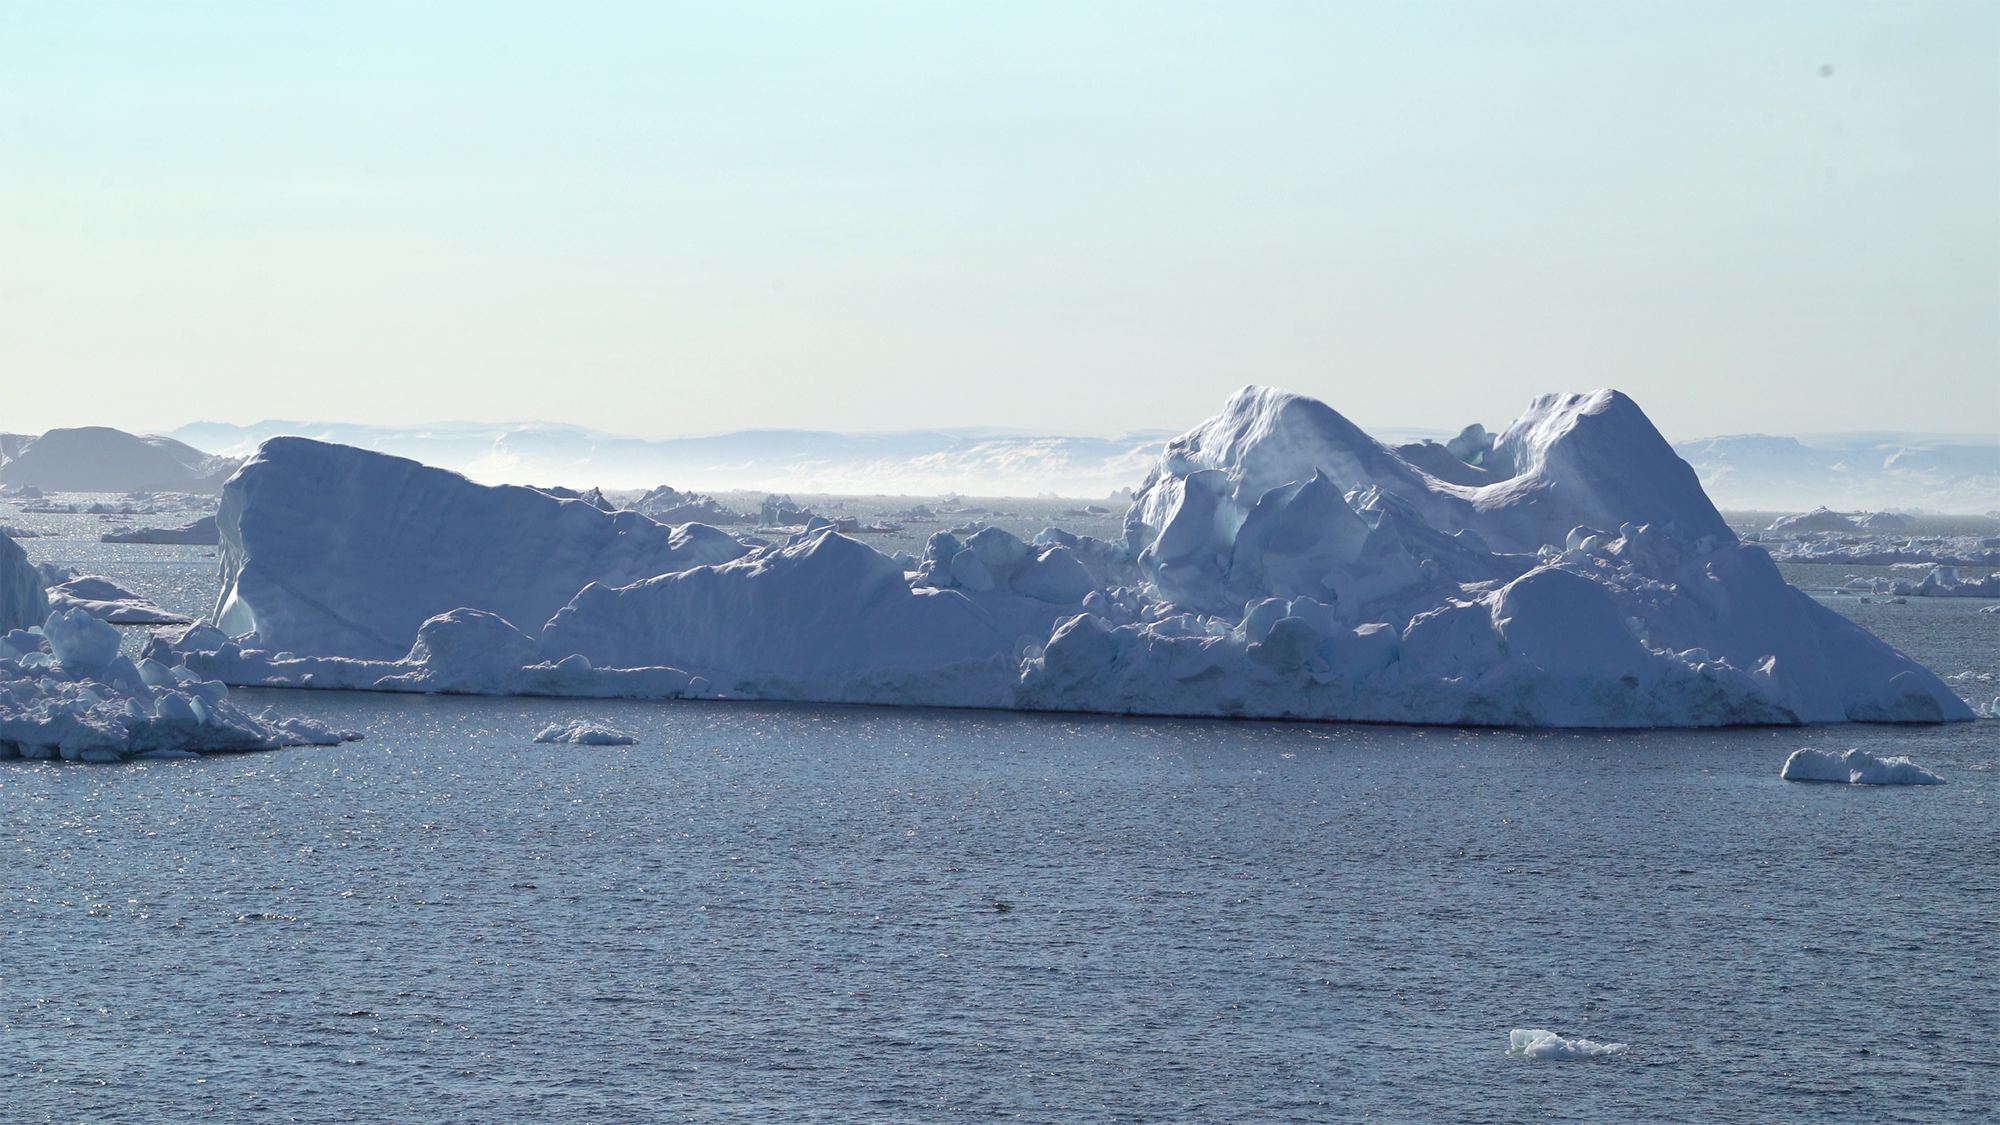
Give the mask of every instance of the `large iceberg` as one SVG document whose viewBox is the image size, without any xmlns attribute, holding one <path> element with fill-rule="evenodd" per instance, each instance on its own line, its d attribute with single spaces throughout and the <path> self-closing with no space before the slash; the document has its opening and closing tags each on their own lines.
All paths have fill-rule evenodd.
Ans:
<svg viewBox="0 0 2000 1125">
<path fill-rule="evenodd" d="M 174 528 L 159 528 L 149 527 L 115 530 L 103 533 L 99 538 L 106 543 L 192 545 L 215 546 L 219 544 L 219 534 L 214 516 L 204 516 L 188 524 Z"/>
<path fill-rule="evenodd" d="M 1971 719 L 1972 711 L 1928 670 L 1785 583 L 1762 547 L 1740 542 L 1636 404 L 1616 391 L 1541 397 L 1497 438 L 1474 426 L 1448 445 L 1384 446 L 1321 402 L 1277 389 L 1245 387 L 1215 417 L 1169 443 L 1127 512 L 1122 542 L 1048 530 L 1030 544 L 1000 530 L 932 536 L 921 559 L 893 558 L 821 524 L 778 544 L 746 543 L 698 523 L 676 528 L 519 488 L 490 488 L 399 458 L 297 438 L 272 438 L 225 487 L 219 519 L 225 584 L 213 627 L 160 635 L 148 653 L 231 683 L 596 696 L 695 696 L 1454 724 L 1612 727 Z"/>
</svg>

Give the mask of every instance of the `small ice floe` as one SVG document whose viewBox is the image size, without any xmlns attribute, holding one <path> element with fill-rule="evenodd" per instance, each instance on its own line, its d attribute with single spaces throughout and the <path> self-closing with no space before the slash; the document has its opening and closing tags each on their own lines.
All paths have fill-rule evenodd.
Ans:
<svg viewBox="0 0 2000 1125">
<path fill-rule="evenodd" d="M 1546 1029 L 1513 1029 L 1510 1033 L 1509 1057 L 1539 1060 L 1569 1060 L 1599 1058 L 1620 1054 L 1628 1050 L 1628 1043 L 1599 1043 L 1583 1038 L 1568 1039 Z"/>
<path fill-rule="evenodd" d="M 638 742 L 636 738 L 613 729 L 584 720 L 573 720 L 566 724 L 550 725 L 534 738 L 535 743 L 557 743 L 600 746 L 632 745 Z"/>
<path fill-rule="evenodd" d="M 1839 754 L 1800 748 L 1788 758 L 1781 772 L 1781 779 L 1792 781 L 1814 781 L 1877 785 L 1936 785 L 1945 783 L 1944 779 L 1902 756 L 1883 758 L 1857 748 Z"/>
</svg>

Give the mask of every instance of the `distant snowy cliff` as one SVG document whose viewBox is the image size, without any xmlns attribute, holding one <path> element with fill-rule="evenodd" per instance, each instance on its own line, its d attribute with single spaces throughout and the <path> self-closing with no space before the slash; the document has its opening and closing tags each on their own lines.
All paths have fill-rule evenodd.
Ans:
<svg viewBox="0 0 2000 1125">
<path fill-rule="evenodd" d="M 778 543 L 739 540 L 701 523 L 674 528 L 524 488 L 489 487 L 399 458 L 298 438 L 270 439 L 226 486 L 218 518 L 225 583 L 216 623 L 157 638 L 149 654 L 227 682 L 418 691 L 783 699 L 1112 712 L 1487 725 L 1612 727 L 1971 719 L 1971 710 L 1927 670 L 1785 583 L 1761 546 L 1741 543 L 1636 403 L 1614 391 L 1540 397 L 1496 439 L 1476 434 L 1452 446 L 1384 446 L 1318 400 L 1269 388 L 1245 387 L 1216 416 L 1166 444 L 1114 543 L 1051 528 L 1029 544 L 1001 530 L 932 536 L 921 559 L 891 557 L 822 525 Z"/>
<path fill-rule="evenodd" d="M 1709 495 L 1721 506 L 1735 510 L 1803 511 L 1824 506 L 1848 509 L 1919 508 L 1946 513 L 1975 514 L 2000 509 L 2000 436 L 1987 439 L 1886 433 L 1817 435 L 1807 438 L 1742 435 L 1676 443 L 1675 451 L 1693 465 Z"/>
<path fill-rule="evenodd" d="M 214 493 L 235 470 L 242 460 L 216 457 L 172 438 L 136 435 L 104 426 L 51 430 L 39 436 L 0 433 L 0 486 L 23 486 L 49 491 L 100 492 L 165 491 Z"/>
</svg>

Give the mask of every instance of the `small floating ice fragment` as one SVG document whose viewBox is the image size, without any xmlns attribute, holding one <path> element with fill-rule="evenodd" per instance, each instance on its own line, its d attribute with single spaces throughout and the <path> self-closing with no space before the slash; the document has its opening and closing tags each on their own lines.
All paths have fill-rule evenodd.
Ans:
<svg viewBox="0 0 2000 1125">
<path fill-rule="evenodd" d="M 1788 758 L 1781 772 L 1781 779 L 1792 781 L 1814 781 L 1877 785 L 1936 785 L 1945 783 L 1944 779 L 1903 756 L 1883 758 L 1857 748 L 1839 754 L 1800 748 Z"/>
<path fill-rule="evenodd" d="M 1605 1057 L 1623 1053 L 1629 1046 L 1624 1043 L 1598 1043 L 1584 1038 L 1568 1039 L 1546 1029 L 1513 1029 L 1510 1033 L 1510 1045 L 1507 1053 L 1512 1057 L 1540 1060 L 1569 1060 Z"/>
<path fill-rule="evenodd" d="M 535 743 L 561 743 L 579 745 L 610 746 L 635 744 L 637 739 L 614 729 L 584 720 L 573 720 L 566 724 L 550 725 L 534 738 Z"/>
</svg>

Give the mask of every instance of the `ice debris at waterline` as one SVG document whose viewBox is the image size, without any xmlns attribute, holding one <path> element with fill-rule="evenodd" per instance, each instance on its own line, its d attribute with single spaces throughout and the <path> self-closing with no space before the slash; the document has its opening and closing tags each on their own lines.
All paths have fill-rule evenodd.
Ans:
<svg viewBox="0 0 2000 1125">
<path fill-rule="evenodd" d="M 1624 1053 L 1629 1047 L 1624 1043 L 1599 1043 L 1583 1038 L 1568 1039 L 1546 1029 L 1515 1029 L 1510 1032 L 1508 1054 L 1513 1057 L 1537 1060 L 1571 1060 L 1601 1058 Z"/>
<path fill-rule="evenodd" d="M 1000 529 L 931 535 L 921 558 L 889 555 L 823 524 L 779 542 L 745 541 L 696 522 L 676 527 L 523 488 L 489 487 L 402 458 L 298 438 L 270 439 L 225 486 L 218 516 L 224 584 L 210 626 L 157 634 L 147 654 L 230 683 L 380 690 L 625 697 L 748 698 L 1150 714 L 1521 726 L 1622 727 L 1972 719 L 1972 711 L 1930 671 L 1785 583 L 1762 547 L 1741 543 L 1637 405 L 1617 391 L 1540 397 L 1498 437 L 1472 427 L 1451 445 L 1384 446 L 1316 399 L 1248 386 L 1211 419 L 1168 444 L 1112 542 L 1050 528 L 1028 543 Z"/>
<path fill-rule="evenodd" d="M 619 746 L 636 744 L 637 739 L 614 729 L 584 720 L 573 720 L 568 723 L 551 725 L 540 732 L 533 740 L 537 743 L 557 743 L 598 746 Z"/>
<path fill-rule="evenodd" d="M 332 745 L 361 735 L 328 730 L 307 720 L 249 716 L 228 700 L 228 686 L 217 680 L 204 680 L 186 667 L 169 668 L 151 659 L 135 663 L 119 654 L 118 630 L 78 608 L 52 613 L 40 629 L 13 629 L 0 638 L 0 758 L 22 757 L 92 762 L 117 762 L 148 754 L 261 750 L 287 745 Z"/>
<path fill-rule="evenodd" d="M 1783 780 L 1875 785 L 1945 785 L 1944 779 L 1913 762 L 1906 756 L 1880 757 L 1857 748 L 1838 753 L 1801 748 L 1789 756 L 1780 773 Z"/>
</svg>

